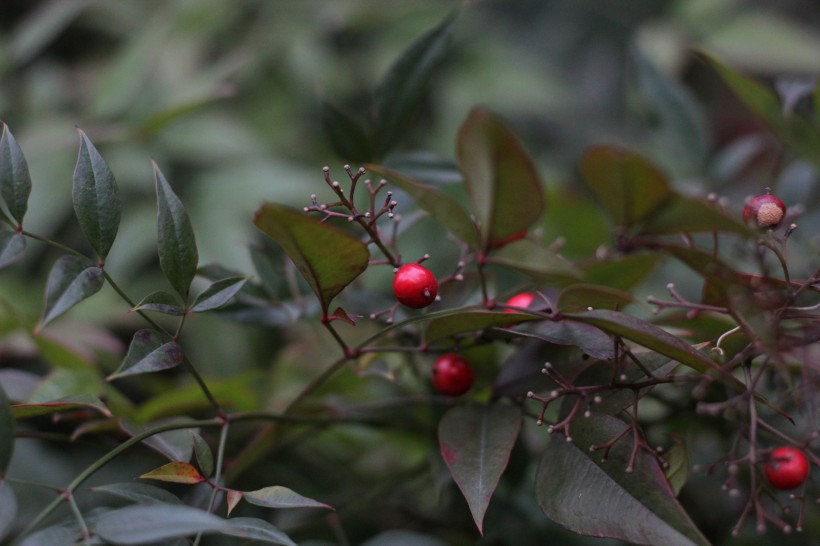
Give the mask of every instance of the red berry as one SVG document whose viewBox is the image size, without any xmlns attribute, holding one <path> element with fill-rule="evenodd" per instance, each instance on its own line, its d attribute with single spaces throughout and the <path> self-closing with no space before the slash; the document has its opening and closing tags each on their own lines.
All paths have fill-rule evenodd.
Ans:
<svg viewBox="0 0 820 546">
<path fill-rule="evenodd" d="M 432 374 L 432 383 L 434 387 L 439 393 L 450 396 L 458 396 L 463 394 L 469 390 L 473 383 L 474 375 L 471 366 L 468 361 L 457 354 L 453 353 L 447 353 L 438 358 L 434 364 Z"/>
<path fill-rule="evenodd" d="M 527 292 L 523 292 L 515 295 L 508 299 L 505 306 L 511 306 L 505 308 L 504 312 L 510 313 L 514 313 L 519 312 L 509 307 L 515 307 L 524 309 L 528 308 L 534 299 L 535 295 Z"/>
<path fill-rule="evenodd" d="M 438 289 L 438 283 L 436 278 L 430 270 L 416 263 L 410 263 L 400 267 L 393 278 L 393 288 L 394 294 L 398 301 L 409 307 L 418 309 L 428 306 L 435 300 Z"/>
<path fill-rule="evenodd" d="M 796 488 L 804 482 L 809 474 L 809 463 L 806 456 L 800 449 L 789 446 L 784 446 L 775 449 L 772 453 L 770 461 L 765 464 L 764 469 L 764 473 L 768 481 L 774 488 L 782 490 L 788 490 Z"/>
<path fill-rule="evenodd" d="M 774 228 L 778 226 L 785 215 L 786 208 L 783 202 L 775 196 L 767 193 L 753 197 L 748 201 L 743 210 L 743 218 L 745 223 L 761 228 Z"/>
</svg>

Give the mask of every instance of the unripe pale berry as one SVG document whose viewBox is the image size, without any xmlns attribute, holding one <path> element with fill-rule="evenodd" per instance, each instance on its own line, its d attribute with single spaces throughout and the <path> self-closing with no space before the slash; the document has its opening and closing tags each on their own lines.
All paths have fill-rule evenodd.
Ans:
<svg viewBox="0 0 820 546">
<path fill-rule="evenodd" d="M 407 306 L 418 309 L 428 306 L 435 300 L 438 290 L 438 283 L 434 274 L 426 268 L 416 263 L 410 263 L 400 267 L 393 277 L 393 288 L 394 294 L 398 301 Z"/>
<path fill-rule="evenodd" d="M 798 448 L 791 446 L 783 446 L 777 448 L 772 452 L 770 461 L 764 465 L 764 474 L 769 483 L 776 489 L 785 490 L 793 489 L 799 486 L 805 481 L 809 474 L 809 463 L 805 454 Z"/>
<path fill-rule="evenodd" d="M 470 389 L 474 380 L 474 376 L 472 368 L 469 362 L 458 354 L 452 353 L 448 353 L 441 356 L 435 361 L 432 372 L 432 384 L 436 391 L 442 394 L 450 396 L 460 396 Z"/>
<path fill-rule="evenodd" d="M 777 227 L 785 216 L 786 208 L 783 202 L 775 196 L 767 193 L 753 197 L 748 201 L 743 210 L 743 220 L 749 225 L 765 229 Z"/>
</svg>

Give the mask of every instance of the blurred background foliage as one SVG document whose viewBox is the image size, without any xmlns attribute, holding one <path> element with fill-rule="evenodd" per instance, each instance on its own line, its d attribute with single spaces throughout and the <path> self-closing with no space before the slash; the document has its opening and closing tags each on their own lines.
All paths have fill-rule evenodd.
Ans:
<svg viewBox="0 0 820 546">
<path fill-rule="evenodd" d="M 163 286 L 155 251 L 155 203 L 150 158 L 157 162 L 188 208 L 196 233 L 202 264 L 217 262 L 246 274 L 255 271 L 248 247 L 260 243 L 249 219 L 263 199 L 304 206 L 310 194 L 326 192 L 320 169 L 326 164 L 339 176 L 347 159 L 336 155 L 321 125 L 323 99 L 364 120 L 380 78 L 411 41 L 436 25 L 460 3 L 437 0 L 4 0 L 0 22 L 0 118 L 10 126 L 28 159 L 34 186 L 26 229 L 82 249 L 85 243 L 73 220 L 69 190 L 78 142 L 75 125 L 86 132 L 115 172 L 125 203 L 123 222 L 106 267 L 134 299 Z M 820 8 L 814 0 L 515 0 L 475 0 L 460 14 L 451 52 L 437 74 L 416 124 L 385 163 L 407 168 L 422 180 L 447 186 L 457 176 L 451 168 L 456 130 L 473 104 L 485 104 L 503 116 L 521 137 L 546 178 L 551 206 L 543 220 L 544 239 L 566 238 L 565 255 L 575 258 L 588 256 L 611 239 L 611 227 L 575 181 L 577 161 L 586 146 L 611 141 L 644 152 L 670 173 L 679 189 L 702 195 L 715 191 L 739 212 L 744 198 L 770 185 L 787 204 L 800 204 L 807 209 L 792 240 L 810 251 L 794 257 L 793 277 L 805 276 L 807 264 L 820 247 L 820 212 L 816 165 L 793 155 L 737 100 L 693 51 L 703 50 L 733 67 L 772 83 L 800 109 L 803 93 L 820 71 Z M 314 345 L 313 325 L 300 324 L 284 344 L 280 335 L 202 316 L 185 330 L 191 357 L 209 377 L 225 377 L 225 392 L 244 394 L 235 401 L 240 409 L 276 404 L 268 389 L 284 394 L 293 388 L 290 375 L 310 375 L 332 358 L 332 348 Z M 357 459 L 355 474 L 390 477 L 381 482 L 394 500 L 429 493 L 418 485 L 418 468 L 429 465 L 428 444 L 405 434 L 354 428 L 318 436 L 312 470 L 328 464 L 326 473 L 297 480 L 300 492 L 334 503 L 322 490 L 341 492 L 349 478 L 334 467 Z M 114 360 L 138 321 L 108 290 L 72 311 L 75 320 L 50 327 L 50 335 L 79 352 L 92 351 Z M 40 313 L 43 281 L 58 253 L 32 242 L 24 263 L 0 272 L 0 297 L 33 322 Z M 506 485 L 511 508 L 488 513 L 486 544 L 507 543 L 501 534 L 515 528 L 515 544 L 533 544 L 554 532 L 531 501 Z M 46 461 L 55 483 L 75 475 L 77 461 L 59 460 L 43 446 L 30 448 L 33 461 Z M 430 252 L 437 261 L 435 227 L 422 224 L 406 254 Z M 299 456 L 265 468 L 272 481 L 301 473 Z M 403 516 L 419 518 L 434 529 L 451 524 L 410 504 Z M 654 289 L 687 277 L 680 267 L 660 269 Z M 728 514 L 704 513 L 700 525 L 724 527 Z M 657 110 L 669 92 L 685 114 Z M 462 509 L 460 497 L 443 480 L 441 493 Z M 471 528 L 465 507 L 453 535 Z M 363 522 L 357 541 L 379 525 Z M 268 373 L 272 353 L 285 364 Z M 685 287 L 680 291 L 698 298 L 700 286 Z M 561 544 L 584 543 L 582 538 L 563 538 Z M 351 382 L 349 395 L 364 387 Z M 447 476 L 440 464 L 433 475 Z"/>
</svg>

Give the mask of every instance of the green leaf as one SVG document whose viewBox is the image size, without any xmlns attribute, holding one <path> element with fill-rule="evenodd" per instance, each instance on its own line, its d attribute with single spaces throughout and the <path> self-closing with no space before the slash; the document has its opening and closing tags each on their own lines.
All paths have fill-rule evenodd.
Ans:
<svg viewBox="0 0 820 546">
<path fill-rule="evenodd" d="M 171 461 L 189 461 L 192 457 L 194 448 L 193 443 L 193 438 L 190 432 L 196 428 L 192 426 L 188 429 L 183 429 L 171 430 L 150 436 L 143 441 L 144 444 L 150 447 L 167 458 Z M 126 420 L 122 420 L 120 424 L 123 430 L 132 436 L 135 436 L 143 433 L 149 429 L 171 421 L 165 421 L 155 422 L 146 426 L 138 425 Z"/>
<path fill-rule="evenodd" d="M 664 472 L 676 496 L 678 495 L 687 481 L 689 469 L 689 459 L 688 452 L 683 438 L 675 438 L 672 447 L 666 452 L 665 457 L 668 467 Z"/>
<path fill-rule="evenodd" d="M 52 414 L 64 411 L 70 411 L 82 409 L 93 409 L 98 411 L 106 417 L 110 417 L 111 413 L 102 401 L 97 397 L 91 394 L 77 394 L 43 402 L 19 404 L 11 406 L 12 411 L 15 418 L 20 419 Z"/>
<path fill-rule="evenodd" d="M 254 224 L 264 233 L 280 245 L 311 287 L 318 298 L 324 315 L 327 315 L 331 300 L 367 268 L 369 255 L 366 245 L 346 232 L 328 224 L 320 222 L 294 209 L 274 203 L 265 203 L 254 216 Z"/>
<path fill-rule="evenodd" d="M 0 225 L 0 269 L 6 268 L 22 259 L 26 246 L 26 240 L 23 234 L 6 228 L 5 225 Z"/>
<path fill-rule="evenodd" d="M 535 316 L 523 313 L 510 313 L 499 311 L 473 310 L 462 311 L 450 313 L 432 318 L 427 325 L 424 336 L 425 342 L 430 343 L 457 335 L 482 330 L 492 327 L 508 327 L 521 322 L 539 319 Z"/>
<path fill-rule="evenodd" d="M 81 533 L 79 527 L 76 522 L 66 523 L 65 522 L 41 529 L 28 535 L 20 544 L 20 546 L 53 546 L 58 544 L 75 545 L 80 538 Z"/>
<path fill-rule="evenodd" d="M 197 296 L 191 308 L 191 312 L 203 312 L 219 308 L 227 304 L 239 291 L 247 281 L 247 277 L 242 276 L 240 277 L 232 277 L 220 280 L 213 283 Z"/>
<path fill-rule="evenodd" d="M 516 407 L 498 404 L 477 406 L 473 405 L 454 407 L 445 414 L 439 423 L 438 436 L 441 454 L 453 478 L 463 493 L 479 532 L 483 534 L 483 519 L 491 498 L 508 463 L 511 451 L 517 439 L 521 424 L 521 410 Z"/>
<path fill-rule="evenodd" d="M 2 126 L 2 136 L 0 136 L 0 196 L 12 218 L 21 226 L 27 210 L 28 202 L 32 186 L 27 163 L 22 151 L 5 123 L 0 122 Z"/>
<path fill-rule="evenodd" d="M 4 480 L 0 479 L 0 540 L 2 540 L 8 533 L 15 521 L 17 516 L 17 501 L 14 492 Z M 0 476 L 5 472 L 5 466 L 0 466 Z"/>
<path fill-rule="evenodd" d="M 199 468 L 206 477 L 211 476 L 214 470 L 214 461 L 212 452 L 210 447 L 199 433 L 191 431 L 193 440 L 194 452 Z"/>
<path fill-rule="evenodd" d="M 321 119 L 324 132 L 336 154 L 346 161 L 353 163 L 364 163 L 374 159 L 373 145 L 365 128 L 354 118 L 349 114 L 328 101 L 321 100 Z"/>
<path fill-rule="evenodd" d="M 175 367 L 183 362 L 184 354 L 181 346 L 167 335 L 155 330 L 144 329 L 135 333 L 132 340 L 125 358 L 118 370 L 108 377 L 108 381 L 130 375 L 155 372 Z"/>
<path fill-rule="evenodd" d="M 49 274 L 46 287 L 44 312 L 40 323 L 41 327 L 46 325 L 78 303 L 99 291 L 104 283 L 104 276 L 101 268 L 84 258 L 72 255 L 61 257 L 56 261 Z"/>
<path fill-rule="evenodd" d="M 757 235 L 738 219 L 732 218 L 722 211 L 718 209 L 716 205 L 703 200 L 676 195 L 668 201 L 647 218 L 640 228 L 641 233 L 654 235 L 707 232 L 732 232 L 749 237 Z"/>
<path fill-rule="evenodd" d="M 508 241 L 523 236 L 531 226 L 537 222 L 544 208 L 543 185 L 533 161 L 524 149 L 522 144 L 501 118 L 481 107 L 473 109 L 459 130 L 457 140 L 457 158 L 481 233 L 484 249 L 502 246 Z"/>
<path fill-rule="evenodd" d="M 103 389 L 103 385 L 96 371 L 88 368 L 79 369 L 56 368 L 46 375 L 37 385 L 25 402 L 29 404 L 36 404 L 49 402 L 79 395 L 99 395 Z"/>
<path fill-rule="evenodd" d="M 151 479 L 165 482 L 174 483 L 193 484 L 200 483 L 206 480 L 198 471 L 194 466 L 188 463 L 179 461 L 174 461 L 139 476 L 142 479 Z"/>
<path fill-rule="evenodd" d="M 429 87 L 434 72 L 446 57 L 454 30 L 457 11 L 446 18 L 436 27 L 413 42 L 390 67 L 380 83 L 376 93 L 376 133 L 379 158 L 385 156 L 400 140 L 407 132 L 408 126 L 418 112 Z"/>
<path fill-rule="evenodd" d="M 486 262 L 513 269 L 544 283 L 564 284 L 581 279 L 581 273 L 569 262 L 560 257 L 550 250 L 530 240 L 519 240 L 508 244 L 488 256 Z"/>
<path fill-rule="evenodd" d="M 331 506 L 301 495 L 286 487 L 282 486 L 270 486 L 257 490 L 244 492 L 243 498 L 248 502 L 260 506 L 272 508 L 324 508 L 334 510 Z"/>
<path fill-rule="evenodd" d="M 208 512 L 187 506 L 165 505 L 134 505 L 110 511 L 102 516 L 92 528 L 93 532 L 105 540 L 115 544 L 131 545 L 165 541 L 172 538 L 202 533 L 225 532 L 231 529 L 230 523 Z"/>
<path fill-rule="evenodd" d="M 692 96 L 683 85 L 663 72 L 650 57 L 644 47 L 637 46 L 633 50 L 633 56 L 637 86 L 642 96 L 646 99 L 659 121 L 660 131 L 659 137 L 668 147 L 664 150 L 667 156 L 673 156 L 675 160 L 683 169 L 682 175 L 689 176 L 701 174 L 706 162 L 710 141 L 703 113 Z"/>
<path fill-rule="evenodd" d="M 158 215 L 157 225 L 158 235 L 158 249 L 160 265 L 163 272 L 176 292 L 187 302 L 189 289 L 196 272 L 198 261 L 198 251 L 192 226 L 182 203 L 172 189 L 157 165 L 153 163 L 157 197 Z"/>
<path fill-rule="evenodd" d="M 527 335 L 559 345 L 568 345 L 577 347 L 586 354 L 594 358 L 605 360 L 614 357 L 613 342 L 609 335 L 591 325 L 564 320 L 539 322 L 528 329 Z"/>
<path fill-rule="evenodd" d="M 0 476 L 4 475 L 9 464 L 14 450 L 14 434 L 15 426 L 14 417 L 10 405 L 9 399 L 2 385 L 0 385 Z"/>
<path fill-rule="evenodd" d="M 646 217 L 666 202 L 672 195 L 666 176 L 646 158 L 635 152 L 608 145 L 598 145 L 588 148 L 580 161 L 580 171 L 585 182 L 591 189 L 617 226 L 629 226 Z"/>
<path fill-rule="evenodd" d="M 124 482 L 126 483 L 107 484 L 91 488 L 92 491 L 108 493 L 117 496 L 133 501 L 140 504 L 151 504 L 168 505 L 183 504 L 177 496 L 164 489 L 148 484 L 137 482 Z"/>
<path fill-rule="evenodd" d="M 622 307 L 634 302 L 633 296 L 628 292 L 605 286 L 579 283 L 571 285 L 563 289 L 559 294 L 557 302 L 557 306 L 559 310 L 564 311 L 574 308 L 585 308 L 589 307 L 609 309 L 614 309 Z"/>
<path fill-rule="evenodd" d="M 417 205 L 440 223 L 458 238 L 473 248 L 478 248 L 480 244 L 478 232 L 474 223 L 465 209 L 454 199 L 434 186 L 419 183 L 393 170 L 383 166 L 369 164 L 365 166 L 368 172 L 380 175 L 413 198 Z"/>
<path fill-rule="evenodd" d="M 642 450 L 637 451 L 635 469 L 630 473 L 626 472 L 632 450 L 632 436 L 626 435 L 612 446 L 606 462 L 601 462 L 599 452 L 590 452 L 590 446 L 603 444 L 623 433 L 628 425 L 615 418 L 595 413 L 589 418 L 574 420 L 572 424 L 572 443 L 566 442 L 562 435 L 551 435 L 536 473 L 536 495 L 540 507 L 550 519 L 574 532 L 590 536 L 614 538 L 636 544 L 674 546 L 708 546 L 709 542 L 695 526 L 676 498 L 655 458 Z"/>
<path fill-rule="evenodd" d="M 742 382 L 716 364 L 707 356 L 698 351 L 681 339 L 652 324 L 630 315 L 616 311 L 606 310 L 594 310 L 581 313 L 564 313 L 563 318 L 593 325 L 605 331 L 629 340 L 677 361 L 701 373 L 713 375 L 728 385 L 741 392 L 747 390 Z"/>
<path fill-rule="evenodd" d="M 84 234 L 99 257 L 104 261 L 114 241 L 119 227 L 122 206 L 115 178 L 108 165 L 84 133 L 78 129 L 80 140 L 80 147 L 73 175 L 72 197 L 76 217 Z"/>
<path fill-rule="evenodd" d="M 254 541 L 259 541 L 270 544 L 274 544 L 286 546 L 298 546 L 287 535 L 272 524 L 259 518 L 239 517 L 226 520 L 232 528 L 221 531 L 224 534 L 245 538 Z"/>
<path fill-rule="evenodd" d="M 813 162 L 816 167 L 820 165 L 820 131 L 815 124 L 799 115 L 784 116 L 782 103 L 775 92 L 771 89 L 721 63 L 716 59 L 702 53 L 700 54 L 737 96 L 774 131 L 785 140 L 800 153 Z"/>
<path fill-rule="evenodd" d="M 157 291 L 146 296 L 132 309 L 136 311 L 153 311 L 174 316 L 183 316 L 184 310 L 178 297 L 165 291 Z"/>
<path fill-rule="evenodd" d="M 587 283 L 606 286 L 620 290 L 629 291 L 647 277 L 658 265 L 662 258 L 657 252 L 642 252 L 607 260 L 595 260 L 583 265 L 583 276 Z"/>
</svg>

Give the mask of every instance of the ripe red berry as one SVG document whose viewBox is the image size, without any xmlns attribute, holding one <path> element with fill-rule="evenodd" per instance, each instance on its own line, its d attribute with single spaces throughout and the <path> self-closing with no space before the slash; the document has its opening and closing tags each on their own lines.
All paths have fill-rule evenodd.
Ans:
<svg viewBox="0 0 820 546">
<path fill-rule="evenodd" d="M 432 372 L 432 383 L 434 387 L 439 393 L 450 396 L 460 396 L 469 390 L 473 383 L 474 375 L 471 366 L 468 361 L 457 354 L 453 353 L 447 353 L 438 358 L 434 364 Z"/>
<path fill-rule="evenodd" d="M 519 312 L 514 309 L 509 308 L 511 307 L 515 307 L 524 309 L 528 308 L 534 299 L 535 295 L 531 293 L 527 292 L 523 292 L 515 295 L 508 299 L 505 306 L 511 306 L 505 308 L 504 312 L 510 313 L 514 313 Z"/>
<path fill-rule="evenodd" d="M 774 228 L 778 226 L 785 215 L 786 208 L 783 202 L 775 196 L 767 193 L 753 197 L 748 201 L 743 210 L 743 218 L 745 223 L 761 228 Z"/>
<path fill-rule="evenodd" d="M 402 265 L 395 274 L 393 281 L 393 288 L 394 294 L 398 301 L 407 306 L 418 309 L 428 306 L 435 300 L 438 289 L 438 283 L 434 274 L 426 268 L 416 263 Z"/>
<path fill-rule="evenodd" d="M 764 473 L 768 481 L 774 488 L 782 490 L 788 490 L 796 488 L 804 482 L 809 474 L 809 463 L 806 456 L 800 449 L 790 446 L 784 446 L 775 449 L 772 453 L 770 461 L 765 464 L 764 469 Z"/>
</svg>

